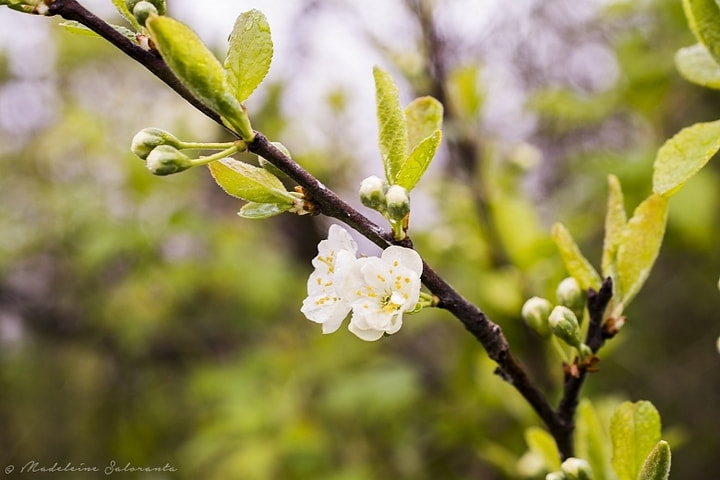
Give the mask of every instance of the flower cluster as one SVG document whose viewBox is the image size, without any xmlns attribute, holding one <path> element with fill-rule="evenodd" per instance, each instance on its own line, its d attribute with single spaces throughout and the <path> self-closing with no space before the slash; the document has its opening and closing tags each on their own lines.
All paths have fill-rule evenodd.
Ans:
<svg viewBox="0 0 720 480">
<path fill-rule="evenodd" d="M 381 257 L 357 257 L 357 246 L 348 231 L 337 225 L 332 225 L 329 230 L 328 238 L 318 244 L 318 255 L 311 261 L 315 269 L 308 279 L 308 297 L 304 300 L 301 311 L 309 319 L 321 324 L 323 333 L 332 333 L 338 329 L 348 314 L 352 312 L 349 330 L 363 340 L 374 341 L 386 334 L 393 334 L 402 327 L 403 313 L 413 311 L 418 304 L 420 296 L 422 261 L 418 253 L 411 249 L 398 246 L 392 246 L 384 250 Z"/>
</svg>

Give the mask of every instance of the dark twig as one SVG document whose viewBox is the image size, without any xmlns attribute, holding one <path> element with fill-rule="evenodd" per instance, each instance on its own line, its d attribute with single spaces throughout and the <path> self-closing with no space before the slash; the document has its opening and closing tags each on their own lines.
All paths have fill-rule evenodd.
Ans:
<svg viewBox="0 0 720 480">
<path fill-rule="evenodd" d="M 490 320 L 479 308 L 464 298 L 428 265 L 424 264 L 422 280 L 426 287 L 439 298 L 439 307 L 444 308 L 460 320 L 465 327 L 482 345 L 489 355 L 498 365 L 499 372 L 528 402 L 547 425 L 551 433 L 555 437 L 564 458 L 572 454 L 571 438 L 574 426 L 572 417 L 583 378 L 566 382 L 566 393 L 557 412 L 553 410 L 544 394 L 537 388 L 511 350 L 501 328 Z M 345 202 L 272 144 L 264 135 L 258 133 L 254 141 L 248 145 L 248 149 L 269 161 L 305 189 L 315 202 L 320 212 L 345 223 L 382 248 L 393 244 L 392 237 Z M 205 115 L 222 125 L 219 116 L 196 99 L 177 78 L 158 55 L 142 48 L 126 38 L 74 0 L 47 0 L 50 8 L 49 15 L 58 15 L 69 20 L 74 20 L 89 28 L 145 67 Z M 600 312 L 599 321 L 610 297 L 606 300 L 599 300 L 594 310 Z M 607 292 L 611 293 L 611 285 L 606 281 L 597 296 L 604 299 Z"/>
<path fill-rule="evenodd" d="M 579 365 L 575 375 L 566 373 L 563 394 L 556 411 L 559 430 L 553 434 L 564 459 L 573 455 L 573 437 L 575 426 L 574 420 L 579 400 L 580 392 L 592 365 Z M 587 307 L 589 315 L 589 324 L 585 343 L 589 346 L 594 354 L 601 348 L 604 342 L 602 325 L 605 311 L 612 297 L 613 287 L 611 278 L 607 277 L 603 282 L 599 290 L 589 289 L 587 296 Z"/>
</svg>

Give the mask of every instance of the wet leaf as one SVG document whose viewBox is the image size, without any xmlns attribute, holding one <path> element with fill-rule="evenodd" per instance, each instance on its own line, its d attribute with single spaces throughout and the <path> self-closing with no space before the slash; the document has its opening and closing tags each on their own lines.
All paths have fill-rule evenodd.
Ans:
<svg viewBox="0 0 720 480">
<path fill-rule="evenodd" d="M 273 46 L 269 24 L 263 13 L 254 9 L 241 14 L 237 19 L 229 39 L 229 48 L 227 57 L 224 64 L 226 71 L 228 85 L 239 102 L 244 102 L 263 80 L 268 73 L 273 55 Z"/>
<path fill-rule="evenodd" d="M 394 183 L 396 177 L 407 157 L 408 139 L 405 117 L 400 104 L 398 88 L 389 74 L 376 66 L 373 71 L 376 90 L 377 115 L 379 131 L 379 145 L 387 180 L 390 184 Z"/>
<path fill-rule="evenodd" d="M 599 275 L 595 269 L 583 255 L 566 227 L 560 223 L 556 223 L 553 227 L 552 233 L 552 237 L 559 251 L 567 271 L 578 283 L 583 290 L 591 288 L 598 290 L 602 281 Z"/>
<path fill-rule="evenodd" d="M 699 123 L 683 129 L 665 143 L 659 150 L 654 164 L 653 181 L 653 192 L 668 198 L 676 192 L 713 157 L 720 147 L 720 120 L 712 122 Z"/>
<path fill-rule="evenodd" d="M 267 170 L 236 160 L 228 158 L 209 163 L 208 166 L 214 179 L 228 194 L 251 202 L 262 203 L 292 205 L 293 199 L 280 180 Z"/>
</svg>

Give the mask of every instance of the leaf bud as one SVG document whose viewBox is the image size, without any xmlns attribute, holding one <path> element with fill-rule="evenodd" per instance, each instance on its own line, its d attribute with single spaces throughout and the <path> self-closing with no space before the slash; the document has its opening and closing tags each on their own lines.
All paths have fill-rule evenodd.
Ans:
<svg viewBox="0 0 720 480">
<path fill-rule="evenodd" d="M 572 457 L 565 460 L 561 465 L 561 470 L 565 475 L 568 480 L 592 480 L 592 471 L 589 464 L 586 460 Z"/>
<path fill-rule="evenodd" d="M 387 212 L 390 219 L 398 222 L 403 220 L 407 216 L 410 211 L 410 200 L 409 195 L 406 189 L 399 185 L 392 185 L 387 190 L 385 194 Z"/>
<path fill-rule="evenodd" d="M 646 457 L 643 463 L 637 478 L 642 479 L 661 479 L 666 480 L 669 478 L 669 474 L 671 467 L 671 451 L 668 443 L 664 440 L 660 440 Z"/>
<path fill-rule="evenodd" d="M 548 318 L 553 307 L 549 300 L 535 296 L 527 300 L 522 307 L 521 315 L 526 324 L 542 337 L 545 338 L 549 337 L 551 333 L 548 322 Z"/>
<path fill-rule="evenodd" d="M 362 204 L 366 206 L 382 213 L 386 208 L 386 192 L 388 189 L 388 185 L 386 181 L 376 176 L 371 176 L 366 178 L 361 182 L 360 189 L 360 197 Z"/>
<path fill-rule="evenodd" d="M 140 24 L 144 26 L 147 20 L 150 16 L 154 16 L 158 15 L 158 11 L 156 7 L 151 3 L 147 1 L 139 1 L 134 7 L 132 11 L 133 15 L 137 20 Z"/>
<path fill-rule="evenodd" d="M 143 159 L 146 159 L 152 150 L 159 145 L 169 145 L 179 149 L 182 142 L 173 135 L 167 132 L 157 128 L 145 128 L 136 134 L 132 140 L 131 145 L 131 150 L 134 154 Z"/>
<path fill-rule="evenodd" d="M 159 145 L 151 151 L 146 160 L 146 166 L 154 175 L 167 175 L 183 171 L 193 166 L 193 162 L 189 157 L 170 145 Z"/>
<path fill-rule="evenodd" d="M 582 344 L 579 325 L 577 318 L 573 312 L 568 308 L 564 306 L 556 306 L 551 312 L 548 320 L 550 328 L 553 334 L 569 345 L 579 349 Z"/>
<path fill-rule="evenodd" d="M 161 15 L 165 15 L 167 10 L 166 4 L 166 0 L 128 0 L 125 2 L 129 11 L 135 15 L 134 10 L 138 3 L 149 3 L 153 5 L 156 10 L 156 14 Z"/>
</svg>

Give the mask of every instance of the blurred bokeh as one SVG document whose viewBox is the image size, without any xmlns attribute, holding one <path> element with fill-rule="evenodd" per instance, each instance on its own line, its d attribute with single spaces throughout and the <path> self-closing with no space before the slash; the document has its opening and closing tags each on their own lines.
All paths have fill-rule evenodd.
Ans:
<svg viewBox="0 0 720 480">
<path fill-rule="evenodd" d="M 256 223 L 235 216 L 242 203 L 221 193 L 203 168 L 164 178 L 153 177 L 129 151 L 130 138 L 144 126 L 160 127 L 190 141 L 226 140 L 223 130 L 196 112 L 142 68 L 100 40 L 63 31 L 56 20 L 0 11 L 0 465 L 95 465 L 174 466 L 175 473 L 123 473 L 124 478 L 361 480 L 545 478 L 520 459 L 526 451 L 523 430 L 540 422 L 518 395 L 493 373 L 493 365 L 459 322 L 440 310 L 409 317 L 398 335 L 365 344 L 345 330 L 325 336 L 298 312 L 317 243 L 327 233 L 327 219 L 284 216 Z M 608 173 L 620 176 L 629 211 L 649 193 L 654 153 L 666 138 L 693 122 L 720 119 L 720 95 L 682 81 L 672 65 L 674 51 L 693 42 L 678 1 L 440 0 L 250 2 L 169 0 L 169 11 L 195 28 L 221 55 L 235 16 L 254 7 L 267 12 L 277 45 L 272 73 L 248 104 L 254 127 L 286 145 L 299 163 L 356 204 L 355 191 L 362 177 L 382 171 L 377 148 L 371 67 L 376 63 L 393 72 L 405 101 L 430 93 L 447 106 L 442 153 L 414 194 L 412 239 L 426 260 L 500 325 L 536 379 L 555 400 L 561 380 L 558 361 L 518 317 L 527 296 L 552 294 L 564 271 L 548 235 L 554 220 L 567 224 L 591 259 L 599 261 Z M 719 478 L 720 357 L 714 345 L 720 330 L 720 248 L 720 166 L 713 162 L 672 201 L 666 242 L 648 283 L 628 311 L 628 324 L 603 353 L 599 372 L 589 379 L 586 392 L 602 412 L 621 399 L 650 400 L 659 408 L 673 453 L 673 478 Z M 107 1 L 86 2 L 109 20 L 119 22 Z M 95 478 L 92 473 L 55 473 L 52 478 Z M 377 253 L 363 242 L 364 253 Z"/>
</svg>

